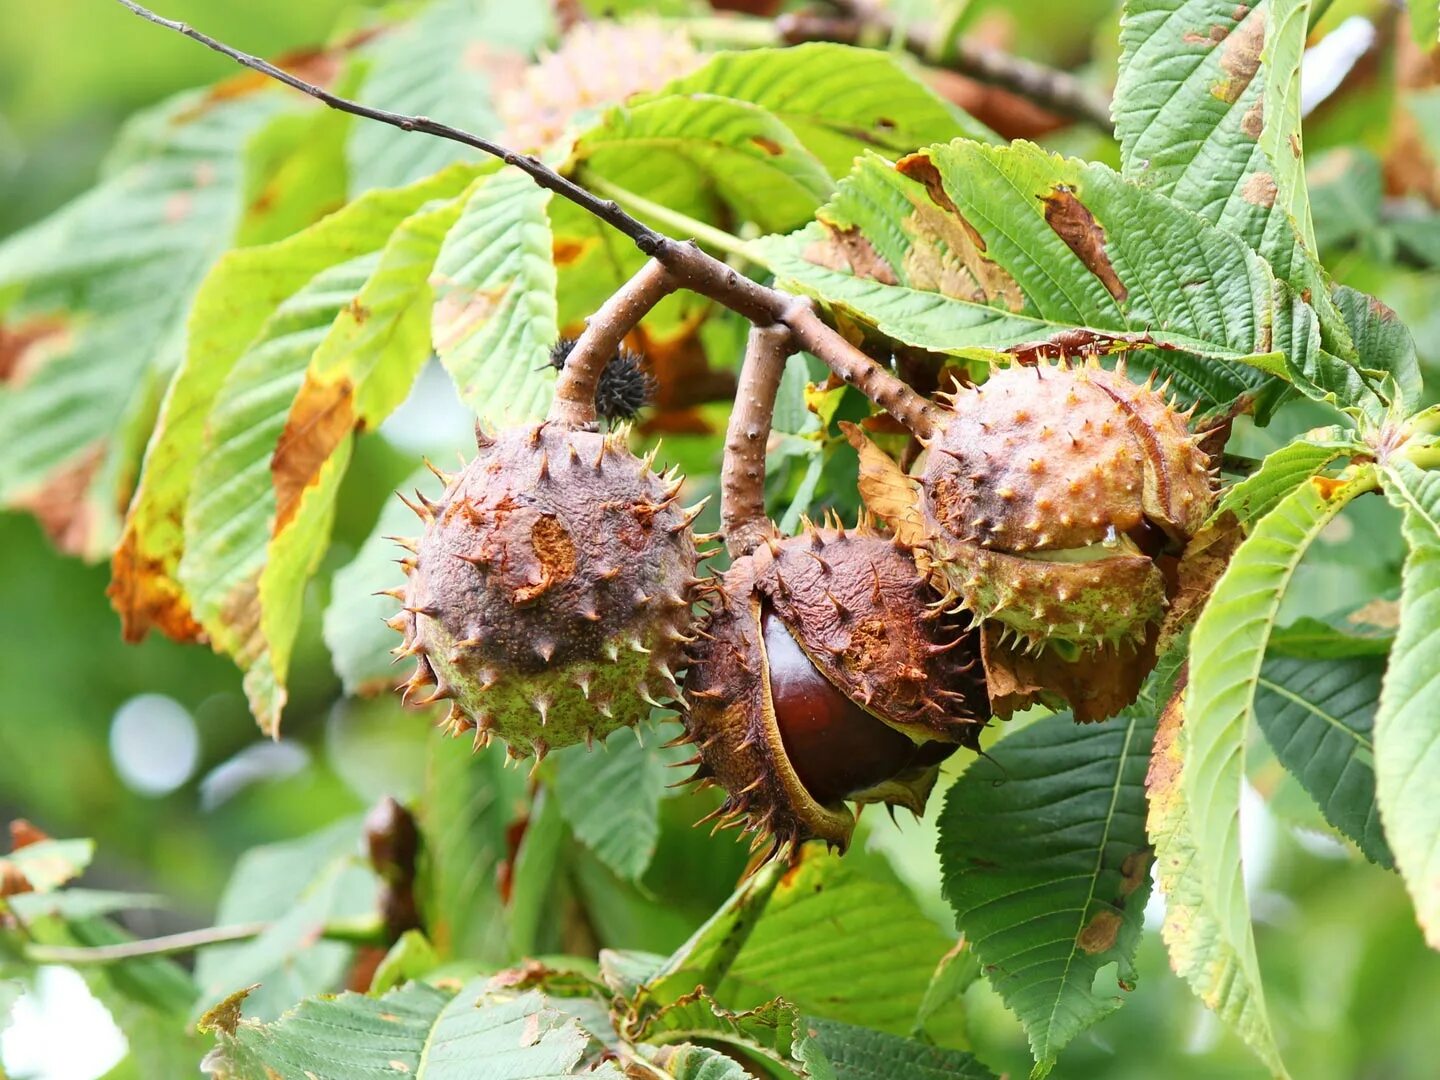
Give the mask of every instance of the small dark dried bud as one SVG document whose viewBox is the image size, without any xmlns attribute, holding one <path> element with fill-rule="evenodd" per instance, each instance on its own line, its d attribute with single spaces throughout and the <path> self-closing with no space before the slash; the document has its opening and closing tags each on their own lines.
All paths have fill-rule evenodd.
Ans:
<svg viewBox="0 0 1440 1080">
<path fill-rule="evenodd" d="M 595 400 L 596 412 L 603 419 L 614 422 L 633 419 L 642 408 L 652 403 L 656 387 L 654 378 L 644 369 L 644 358 L 641 354 L 622 347 L 607 363 L 598 380 Z M 550 363 L 557 371 L 563 369 L 577 339 L 562 338 L 551 348 Z"/>
</svg>

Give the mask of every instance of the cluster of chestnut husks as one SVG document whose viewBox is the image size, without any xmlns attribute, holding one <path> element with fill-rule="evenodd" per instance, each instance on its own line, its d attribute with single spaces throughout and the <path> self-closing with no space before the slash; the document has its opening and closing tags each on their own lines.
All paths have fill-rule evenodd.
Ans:
<svg viewBox="0 0 1440 1080">
<path fill-rule="evenodd" d="M 837 519 L 782 540 L 772 533 L 710 583 L 698 579 L 694 508 L 679 506 L 680 479 L 657 474 L 626 447 L 624 432 L 600 433 L 548 423 L 477 435 L 479 455 L 447 483 L 441 499 L 413 504 L 426 525 L 404 565 L 403 609 L 390 623 L 405 636 L 396 653 L 417 659 L 405 696 L 421 704 L 450 700 L 449 728 L 474 732 L 477 746 L 497 735 L 517 758 L 596 738 L 644 719 L 652 707 L 681 697 L 697 783 L 723 786 L 727 796 L 713 816 L 771 842 L 771 855 L 813 838 L 844 849 L 856 826 L 851 804 L 879 803 L 922 811 L 942 761 L 960 747 L 975 748 L 987 720 L 1037 701 L 1072 707 L 1077 720 L 1104 719 L 1133 698 L 1154 660 L 1158 626 L 1176 589 L 1186 548 L 1214 508 L 1216 488 L 1209 457 L 1164 394 L 1093 364 L 1001 368 L 980 386 L 959 387 L 936 417 L 915 479 L 888 460 L 907 526 L 887 535 L 866 520 L 847 532 Z M 637 359 L 619 354 L 609 362 L 616 409 L 633 411 L 648 389 Z"/>
</svg>

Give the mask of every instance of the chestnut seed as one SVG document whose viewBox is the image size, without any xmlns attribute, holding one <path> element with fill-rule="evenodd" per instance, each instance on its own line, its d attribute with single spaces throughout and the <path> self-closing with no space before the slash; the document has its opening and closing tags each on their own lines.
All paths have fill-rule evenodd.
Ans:
<svg viewBox="0 0 1440 1080">
<path fill-rule="evenodd" d="M 921 749 L 909 737 L 867 713 L 832 684 L 810 661 L 782 622 L 768 607 L 762 614 L 763 637 L 769 672 L 772 704 L 784 748 L 794 770 L 810 796 L 823 805 L 833 805 L 884 782 L 914 764 Z"/>
</svg>

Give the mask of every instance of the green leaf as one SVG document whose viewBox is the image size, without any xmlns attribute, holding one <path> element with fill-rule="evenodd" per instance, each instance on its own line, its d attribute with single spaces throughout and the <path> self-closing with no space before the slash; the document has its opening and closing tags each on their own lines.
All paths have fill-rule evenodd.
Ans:
<svg viewBox="0 0 1440 1080">
<path fill-rule="evenodd" d="M 640 744 L 638 728 L 614 731 L 594 753 L 579 746 L 554 754 L 553 788 L 563 814 L 573 834 L 621 879 L 636 881 L 644 874 L 655 852 L 659 834 L 658 808 L 668 783 L 675 777 L 659 744 L 678 732 L 678 726 L 669 723 L 664 729 L 651 728 L 643 733 L 649 747 Z"/>
<path fill-rule="evenodd" d="M 1427 50 L 1434 48 L 1440 37 L 1440 5 L 1433 0 L 1415 0 L 1407 6 L 1412 36 L 1416 44 Z"/>
<path fill-rule="evenodd" d="M 1312 313 L 1275 281 L 1266 264 L 1241 242 L 1159 196 L 1130 184 L 1105 167 L 1053 156 L 1028 143 L 998 148 L 959 141 L 907 157 L 896 167 L 875 156 L 865 157 L 812 225 L 792 235 L 759 241 L 757 251 L 783 279 L 907 344 L 957 355 L 993 360 L 996 354 L 1071 353 L 1086 346 L 1158 350 L 1143 357 L 1169 376 L 1180 398 L 1211 410 L 1266 391 L 1278 352 L 1294 378 L 1320 377 L 1325 368 Z"/>
<path fill-rule="evenodd" d="M 580 167 L 628 190 L 638 192 L 655 201 L 671 205 L 655 182 L 657 176 L 692 193 L 711 191 L 740 217 L 769 232 L 793 229 L 808 220 L 833 190 L 833 181 L 823 165 L 780 120 L 755 105 L 709 94 L 695 94 L 682 97 L 668 97 L 610 110 L 601 122 L 581 136 L 574 146 L 567 171 Z"/>
<path fill-rule="evenodd" d="M 938 1035 L 943 1030 L 940 1025 L 953 1022 L 956 1013 L 963 1013 L 963 995 L 980 976 L 980 963 L 974 951 L 962 937 L 939 962 L 931 978 L 914 1023 L 912 1035 L 931 1034 Z"/>
<path fill-rule="evenodd" d="M 1244 240 L 1273 263 L 1281 277 L 1291 278 L 1292 265 L 1307 257 L 1297 249 L 1297 237 L 1312 253 L 1315 248 L 1300 154 L 1299 67 L 1306 34 L 1310 0 L 1258 0 L 1252 5 L 1221 3 L 1210 0 L 1127 0 L 1123 8 L 1121 69 L 1113 108 L 1126 176 L 1167 195 Z"/>
<path fill-rule="evenodd" d="M 1122 58 L 1114 108 L 1126 177 L 1163 193 L 1228 232 L 1240 237 L 1269 262 L 1276 275 L 1313 306 L 1328 358 L 1296 383 L 1308 395 L 1323 399 L 1334 395 L 1341 407 L 1362 407 L 1377 413 L 1391 397 L 1363 355 L 1358 359 L 1346 322 L 1331 299 L 1328 278 L 1319 265 L 1304 172 L 1300 107 L 1300 71 L 1312 5 L 1310 0 L 1258 0 L 1253 5 L 1216 3 L 1212 0 L 1127 0 L 1122 26 Z"/>
<path fill-rule="evenodd" d="M 1393 629 L 1369 625 L 1359 618 L 1359 613 L 1352 613 L 1344 620 L 1359 632 L 1349 632 L 1327 622 L 1304 616 L 1288 626 L 1276 628 L 1272 633 L 1268 644 L 1267 657 L 1283 657 L 1311 660 L 1345 659 L 1359 657 L 1385 657 L 1389 652 L 1394 639 Z"/>
<path fill-rule="evenodd" d="M 204 428 L 202 449 L 194 462 L 178 576 L 189 597 L 191 611 L 217 650 L 233 656 L 244 666 L 257 659 L 259 614 L 255 598 L 276 514 L 276 497 L 270 464 L 314 351 L 325 339 L 339 313 L 352 303 L 376 268 L 379 254 L 368 254 L 326 269 L 278 306 L 251 343 L 237 359 L 214 396 Z"/>
<path fill-rule="evenodd" d="M 1373 472 L 1368 470 L 1323 492 L 1316 484 L 1303 483 L 1274 506 L 1237 550 L 1193 630 L 1184 726 L 1177 747 L 1183 767 L 1178 791 L 1166 791 L 1166 801 L 1178 794 L 1182 807 L 1168 829 L 1152 829 L 1159 861 L 1171 871 L 1161 882 L 1172 902 L 1167 912 L 1165 936 L 1173 964 L 1205 1003 L 1237 1030 L 1275 1074 L 1284 1073 L 1265 1010 L 1248 904 L 1241 874 L 1238 819 L 1245 743 L 1266 646 L 1283 594 L 1302 555 L 1322 529 L 1354 496 L 1374 486 Z"/>
<path fill-rule="evenodd" d="M 217 101 L 198 91 L 172 100 L 131 122 L 129 145 L 113 154 L 107 179 L 50 218 L 0 244 L 0 310 L 7 294 L 15 298 L 3 313 L 5 321 L 34 342 L 23 359 L 25 376 L 0 383 L 0 506 L 45 508 L 56 541 L 68 552 L 94 558 L 108 552 L 117 531 L 116 508 L 128 502 L 137 458 L 149 432 L 158 399 L 185 346 L 185 314 L 207 268 L 231 244 L 239 218 L 242 163 L 248 138 L 292 100 L 275 93 L 248 94 Z"/>
<path fill-rule="evenodd" d="M 426 857 L 421 866 L 417 894 L 429 936 L 438 953 L 446 959 L 467 958 L 498 966 L 510 959 L 508 926 L 498 879 L 502 863 L 510 858 L 507 831 L 526 811 L 526 781 L 521 771 L 504 768 L 504 753 L 473 753 L 466 743 L 444 737 L 438 731 L 432 734 L 424 795 L 418 807 Z"/>
<path fill-rule="evenodd" d="M 1323 254 L 1364 241 L 1364 236 L 1380 230 L 1384 183 L 1381 161 L 1374 153 L 1362 147 L 1341 146 L 1310 156 L 1307 171 L 1307 184 L 1310 193 L 1318 250 Z"/>
<path fill-rule="evenodd" d="M 305 585 L 327 548 L 336 495 L 348 463 L 355 431 L 373 430 L 402 402 L 431 351 L 430 322 L 433 294 L 429 280 L 442 240 L 461 212 L 462 196 L 419 211 L 401 223 L 383 249 L 375 269 L 353 301 L 342 309 L 312 356 L 269 463 L 275 498 L 275 517 L 258 563 L 258 597 L 241 612 L 243 627 L 258 609 L 259 642 L 241 662 L 247 698 L 263 731 L 275 732 L 286 699 L 285 680 L 300 618 Z"/>
<path fill-rule="evenodd" d="M 833 1080 L 833 1074 L 823 1057 L 816 1061 L 809 1047 L 805 1020 L 795 1006 L 781 999 L 770 1000 L 741 1012 L 724 1008 L 702 989 L 697 989 L 636 1023 L 627 1023 L 623 1032 L 631 1042 L 661 1045 L 702 1040 L 734 1047 L 771 1077 L 781 1080 L 813 1078 L 817 1080 Z"/>
<path fill-rule="evenodd" d="M 402 113 L 431 116 L 483 136 L 497 136 L 503 127 L 496 109 L 496 97 L 552 31 L 552 16 L 548 4 L 512 4 L 501 0 L 435 0 L 412 19 L 389 28 L 359 52 L 369 70 L 357 97 Z M 476 161 L 478 152 L 452 141 L 414 135 L 380 123 L 357 123 L 347 146 L 351 189 L 354 197 L 376 188 L 397 187 L 417 181 L 456 161 Z"/>
<path fill-rule="evenodd" d="M 347 204 L 347 172 L 344 147 L 357 118 L 328 108 L 315 108 L 307 112 L 277 117 L 250 141 L 246 153 L 243 199 L 245 210 L 237 232 L 236 247 L 246 247 L 277 242 L 295 234 Z M 331 90 L 346 95 L 353 89 L 344 78 Z"/>
<path fill-rule="evenodd" d="M 753 1074 L 737 1061 L 712 1048 L 686 1043 L 656 1048 L 649 1056 L 649 1060 L 656 1066 L 664 1070 L 663 1075 L 678 1080 L 753 1080 Z"/>
<path fill-rule="evenodd" d="M 928 988 L 930 974 L 952 943 L 877 859 L 860 866 L 857 860 L 807 850 L 800 864 L 783 875 L 764 871 L 741 886 L 732 900 L 672 959 L 652 990 L 663 1001 L 672 992 L 704 984 L 721 1004 L 733 1008 L 749 1008 L 780 996 L 810 1014 L 900 1034 L 909 1034 Z M 866 948 L 857 950 L 852 943 L 864 940 Z"/>
<path fill-rule="evenodd" d="M 782 122 L 837 180 L 849 171 L 856 157 L 870 149 L 896 157 L 919 147 L 960 137 L 987 139 L 992 133 L 920 82 L 894 53 L 827 43 L 809 43 L 793 47 L 717 53 L 698 71 L 670 83 L 658 93 L 639 100 L 704 93 L 746 102 L 762 108 Z"/>
<path fill-rule="evenodd" d="M 1375 298 L 1357 290 L 1341 286 L 1333 290 L 1333 299 L 1348 328 L 1358 354 L 1367 366 L 1386 372 L 1394 379 L 1397 392 L 1397 407 L 1406 415 L 1421 404 L 1423 389 L 1421 375 L 1414 341 L 1409 330 L 1393 310 Z"/>
<path fill-rule="evenodd" d="M 1403 511 L 1403 531 L 1409 549 L 1403 569 L 1400 624 L 1383 684 L 1379 712 L 1375 721 L 1377 796 L 1387 838 L 1415 905 L 1418 920 L 1430 946 L 1440 949 L 1440 721 L 1434 703 L 1434 687 L 1440 679 L 1440 473 L 1426 471 L 1399 457 L 1386 468 L 1385 489 L 1390 501 Z"/>
<path fill-rule="evenodd" d="M 368 993 L 372 996 L 377 996 L 395 988 L 405 982 L 423 977 L 439 966 L 439 958 L 421 929 L 412 929 L 405 932 L 388 951 L 372 976 Z"/>
<path fill-rule="evenodd" d="M 24 921 L 48 917 L 72 920 L 92 919 L 121 912 L 164 909 L 171 905 L 164 897 L 153 894 L 120 892 L 82 888 L 64 888 L 50 893 L 32 892 L 15 894 L 5 898 L 5 903 Z"/>
<path fill-rule="evenodd" d="M 313 293 L 302 301 L 295 296 L 321 273 L 381 248 L 400 223 L 428 200 L 458 194 L 475 175 L 474 169 L 457 168 L 401 191 L 369 194 L 301 233 L 277 244 L 227 253 L 215 266 L 200 287 L 190 314 L 185 360 L 166 394 L 113 564 L 112 601 L 121 615 L 127 637 L 138 641 L 152 626 L 182 641 L 194 638 L 202 630 L 178 575 L 185 544 L 184 522 L 203 448 L 212 444 L 210 417 L 236 366 L 246 358 L 252 378 L 263 377 L 265 362 L 298 363 L 300 357 L 255 350 L 257 336 L 275 340 L 289 319 L 276 314 L 286 300 L 304 308 L 317 300 Z M 273 442 L 252 452 L 269 457 Z M 274 403 L 276 409 L 288 408 L 288 399 Z"/>
<path fill-rule="evenodd" d="M 552 791 L 541 789 L 533 796 L 521 829 L 516 830 L 518 844 L 511 859 L 509 896 L 506 902 L 510 939 L 510 956 L 533 956 L 563 951 L 564 941 L 554 912 L 564 909 L 568 882 L 565 875 L 556 871 L 564 865 L 567 825 Z"/>
<path fill-rule="evenodd" d="M 1333 827 L 1356 843 L 1368 859 L 1388 868 L 1394 862 L 1382 830 L 1375 797 L 1373 728 L 1386 661 L 1382 655 L 1335 657 L 1320 660 L 1268 655 L 1260 674 L 1254 709 L 1261 729 L 1281 764 L 1295 775 Z"/>
<path fill-rule="evenodd" d="M 940 821 L 939 847 L 946 896 L 955 910 L 957 923 L 994 987 L 1027 1030 L 1039 1075 L 1048 1072 L 1058 1054 L 1076 1035 L 1123 1004 L 1109 978 L 1096 978 L 1101 969 L 1115 964 L 1118 989 L 1128 988 L 1138 976 L 1133 964 L 1149 887 L 1150 850 L 1145 833 L 1144 777 L 1155 726 L 1155 709 L 1138 705 L 1107 725 L 1076 725 L 1068 714 L 1049 715 L 999 742 L 987 759 L 976 759 L 948 792 Z"/>
<path fill-rule="evenodd" d="M 423 1080 L 558 1080 L 563 1077 L 595 1075 L 583 1060 L 592 1041 L 575 1020 L 546 1005 L 544 997 L 532 992 L 508 999 L 484 993 L 485 981 L 480 979 L 453 995 L 422 983 L 413 983 L 376 999 L 348 992 L 333 998 L 308 999 L 273 1025 L 242 1021 L 231 1031 L 220 1030 L 217 1048 L 206 1061 L 211 1072 L 222 1080 L 273 1080 L 275 1076 L 331 1080 L 391 1080 L 398 1075 Z"/>
<path fill-rule="evenodd" d="M 1335 461 L 1362 449 L 1335 428 L 1299 439 L 1279 448 L 1267 456 L 1255 472 L 1227 488 L 1212 516 L 1212 522 L 1228 513 L 1234 515 L 1242 525 L 1264 517 L 1283 499 Z"/>
<path fill-rule="evenodd" d="M 351 820 L 306 838 L 254 848 L 240 859 L 222 897 L 216 916 L 219 925 L 266 922 L 270 926 L 253 940 L 214 946 L 199 953 L 194 974 L 201 987 L 200 1004 L 207 1007 L 239 989 L 260 983 L 249 999 L 250 1011 L 266 1018 L 277 1016 L 302 997 L 335 989 L 340 984 L 353 950 L 345 943 L 318 940 L 326 924 L 346 918 L 375 916 L 377 880 L 361 859 L 358 824 Z"/>
<path fill-rule="evenodd" d="M 832 1065 L 837 1080 L 994 1080 L 995 1075 L 971 1054 L 932 1046 L 921 1042 L 829 1020 L 814 1019 L 809 1022 L 818 1045 Z"/>
<path fill-rule="evenodd" d="M 439 357 L 454 380 L 463 401 L 483 420 L 497 426 L 541 417 L 549 404 L 556 375 L 547 358 L 558 335 L 553 241 L 546 209 L 552 195 L 518 170 L 509 169 L 483 183 L 469 198 L 456 226 L 448 233 L 435 264 L 432 332 Z"/>
</svg>

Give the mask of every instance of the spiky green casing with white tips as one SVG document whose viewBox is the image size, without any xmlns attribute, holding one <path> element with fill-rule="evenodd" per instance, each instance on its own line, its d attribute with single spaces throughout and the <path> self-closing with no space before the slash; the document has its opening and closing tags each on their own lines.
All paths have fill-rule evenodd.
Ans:
<svg viewBox="0 0 1440 1080">
<path fill-rule="evenodd" d="M 416 656 L 417 669 L 406 687 L 406 699 L 419 704 L 451 700 L 447 725 L 458 734 L 473 728 L 479 745 L 498 735 L 515 758 L 595 739 L 647 717 L 652 706 L 679 695 L 673 673 L 681 665 L 693 622 L 697 553 L 691 524 L 699 509 L 678 505 L 679 478 L 657 475 L 627 449 L 623 434 L 603 435 L 542 424 L 503 430 L 493 437 L 477 434 L 478 456 L 448 482 L 442 498 L 416 507 L 426 526 L 405 565 L 404 609 L 390 624 L 406 636 L 397 653 Z"/>
<path fill-rule="evenodd" d="M 1157 390 L 1095 365 L 1041 365 L 1001 368 L 982 386 L 958 389 L 930 441 L 922 480 L 930 555 L 940 587 L 978 619 L 997 621 L 1032 650 L 1055 645 L 1072 655 L 1104 645 L 1141 640 L 1166 607 L 1166 583 L 1156 557 L 1179 554 L 1210 513 L 1216 494 L 1209 459 L 1187 426 L 1189 415 L 1177 412 Z"/>
<path fill-rule="evenodd" d="M 834 528 L 808 528 L 801 536 L 771 541 L 735 562 L 719 582 L 703 640 L 695 647 L 686 682 L 686 739 L 697 746 L 695 781 L 720 785 L 729 793 L 716 815 L 774 843 L 773 853 L 815 837 L 844 849 L 855 822 L 845 803 L 884 803 L 921 812 L 938 774 L 938 763 L 961 745 L 974 747 L 989 715 L 977 634 L 960 627 L 941 610 L 911 551 L 865 526 L 850 531 Z"/>
</svg>

